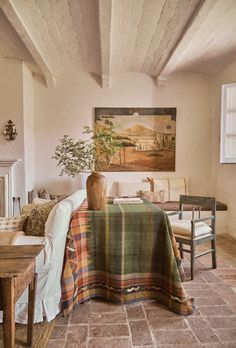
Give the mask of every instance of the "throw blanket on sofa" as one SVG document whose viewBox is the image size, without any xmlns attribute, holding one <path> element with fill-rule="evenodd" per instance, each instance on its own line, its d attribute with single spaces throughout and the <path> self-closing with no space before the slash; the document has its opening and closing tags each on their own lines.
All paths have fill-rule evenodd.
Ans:
<svg viewBox="0 0 236 348">
<path fill-rule="evenodd" d="M 85 200 L 80 209 L 74 212 L 72 218 L 66 244 L 64 268 L 62 278 L 62 309 L 65 314 L 69 314 L 75 304 L 83 302 L 93 297 L 102 297 L 117 302 L 124 303 L 146 299 L 155 299 L 169 307 L 173 311 L 183 315 L 187 315 L 193 312 L 192 302 L 186 296 L 181 282 L 178 264 L 180 260 L 174 237 L 166 213 L 151 203 L 122 205 L 107 204 L 105 210 L 97 211 L 89 211 Z"/>
</svg>

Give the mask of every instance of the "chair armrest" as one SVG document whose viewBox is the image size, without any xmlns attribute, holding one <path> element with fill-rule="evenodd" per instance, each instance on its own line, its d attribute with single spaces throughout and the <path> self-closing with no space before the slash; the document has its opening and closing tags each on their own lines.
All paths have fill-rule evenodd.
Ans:
<svg viewBox="0 0 236 348">
<path fill-rule="evenodd" d="M 191 220 L 193 221 L 193 223 L 201 222 L 209 220 L 213 220 L 216 218 L 212 215 L 207 217 Z"/>
<path fill-rule="evenodd" d="M 167 212 L 168 217 L 169 216 L 178 215 L 182 212 L 178 211 L 174 211 L 172 212 Z"/>
</svg>

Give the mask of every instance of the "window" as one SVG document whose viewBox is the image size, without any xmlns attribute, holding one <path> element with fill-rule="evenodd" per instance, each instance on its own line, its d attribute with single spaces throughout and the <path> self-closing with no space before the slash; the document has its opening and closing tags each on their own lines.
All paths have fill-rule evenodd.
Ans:
<svg viewBox="0 0 236 348">
<path fill-rule="evenodd" d="M 221 133 L 220 154 L 220 163 L 236 163 L 236 83 L 231 84 L 222 85 L 222 94 L 221 117 Z"/>
</svg>

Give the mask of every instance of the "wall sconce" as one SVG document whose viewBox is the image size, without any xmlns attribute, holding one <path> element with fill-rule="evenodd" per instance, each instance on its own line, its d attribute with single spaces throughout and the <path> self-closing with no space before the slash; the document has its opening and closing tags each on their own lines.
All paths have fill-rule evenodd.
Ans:
<svg viewBox="0 0 236 348">
<path fill-rule="evenodd" d="M 17 134 L 15 125 L 14 124 L 11 120 L 9 120 L 5 127 L 5 129 L 3 133 L 4 137 L 5 135 L 6 140 L 11 140 L 9 141 L 15 140 Z"/>
</svg>

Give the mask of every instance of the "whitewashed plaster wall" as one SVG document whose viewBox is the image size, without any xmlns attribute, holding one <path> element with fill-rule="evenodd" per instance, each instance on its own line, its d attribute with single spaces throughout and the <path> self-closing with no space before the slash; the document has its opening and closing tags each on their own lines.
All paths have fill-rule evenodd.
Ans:
<svg viewBox="0 0 236 348">
<path fill-rule="evenodd" d="M 0 160 L 19 159 L 22 161 L 16 164 L 13 169 L 14 171 L 13 196 L 20 197 L 23 205 L 25 201 L 25 183 L 24 160 L 24 137 L 23 114 L 23 101 L 22 97 L 23 93 L 23 63 L 17 60 L 0 58 L 0 129 L 2 133 L 6 124 L 10 119 L 15 123 L 18 135 L 14 141 L 6 141 L 2 134 L 0 136 Z"/>
<path fill-rule="evenodd" d="M 24 130 L 24 145 L 25 163 L 24 161 L 25 169 L 25 189 L 26 193 L 34 188 L 35 182 L 35 164 L 34 141 L 34 97 L 33 90 L 34 92 L 33 83 L 33 78 L 31 70 L 23 63 L 23 108 Z"/>
<path fill-rule="evenodd" d="M 228 224 L 228 233 L 236 239 L 236 164 L 220 164 L 220 124 L 221 102 L 221 88 L 222 84 L 236 83 L 236 60 L 220 73 L 216 75 L 212 82 L 212 116 L 213 120 L 212 124 L 213 130 L 213 149 L 214 171 L 213 169 L 214 177 L 214 193 L 218 199 L 227 204 L 228 208 L 228 213 L 229 219 Z"/>
<path fill-rule="evenodd" d="M 140 173 L 128 172 L 118 173 L 105 173 L 111 189 L 110 193 L 115 193 L 113 183 L 119 180 L 132 182 L 141 180 L 150 174 L 156 177 L 177 176 L 185 176 L 191 178 L 191 192 L 197 194 L 210 194 L 212 190 L 211 174 L 212 168 L 212 146 L 211 101 L 210 80 L 203 75 L 191 73 L 181 73 L 177 74 L 167 81 L 167 86 L 163 88 L 157 88 L 152 78 L 144 74 L 134 73 L 120 74 L 112 78 L 110 89 L 101 89 L 95 78 L 87 73 L 79 73 L 71 75 L 65 75 L 57 78 L 57 85 L 55 89 L 46 88 L 38 79 L 34 81 L 35 138 L 36 187 L 44 186 L 53 193 L 70 193 L 81 185 L 81 178 L 71 179 L 65 176 L 60 179 L 55 160 L 51 159 L 59 139 L 64 134 L 68 134 L 73 137 L 79 137 L 84 125 L 92 126 L 94 118 L 94 107 L 177 107 L 177 133 L 176 172 Z"/>
</svg>

